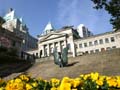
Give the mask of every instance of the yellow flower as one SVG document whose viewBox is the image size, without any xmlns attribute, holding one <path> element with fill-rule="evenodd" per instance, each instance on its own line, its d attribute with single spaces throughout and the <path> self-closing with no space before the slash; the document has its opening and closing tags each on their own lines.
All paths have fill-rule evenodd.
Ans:
<svg viewBox="0 0 120 90">
<path fill-rule="evenodd" d="M 19 76 L 22 80 L 29 81 L 29 77 L 25 75 L 21 75 Z"/>
<path fill-rule="evenodd" d="M 99 75 L 99 73 L 95 72 L 97 73 L 91 73 L 91 78 L 94 82 L 95 81 L 98 79 Z"/>
<path fill-rule="evenodd" d="M 117 86 L 117 82 L 115 78 L 112 77 L 108 79 L 107 78 L 107 82 L 110 87 L 116 87 Z"/>
<path fill-rule="evenodd" d="M 99 80 L 100 80 L 104 81 L 106 77 L 104 76 L 99 76 Z"/>
<path fill-rule="evenodd" d="M 89 78 L 91 76 L 88 74 L 86 75 L 84 75 L 83 79 L 85 80 Z"/>
<path fill-rule="evenodd" d="M 49 90 L 59 90 L 55 87 L 53 87 Z"/>
<path fill-rule="evenodd" d="M 69 77 L 64 77 L 61 83 L 59 90 L 71 90 L 71 85 L 72 79 L 68 78 Z"/>
<path fill-rule="evenodd" d="M 0 87 L 0 90 L 5 90 L 4 87 Z"/>
<path fill-rule="evenodd" d="M 102 86 L 103 85 L 103 81 L 101 80 L 96 80 L 97 85 Z"/>
<path fill-rule="evenodd" d="M 32 87 L 37 87 L 39 85 L 35 82 L 31 84 L 34 86 Z"/>
<path fill-rule="evenodd" d="M 73 80 L 73 87 L 75 88 L 80 85 L 81 81 L 80 78 L 77 78 Z"/>
<path fill-rule="evenodd" d="M 15 82 L 18 83 L 22 82 L 22 80 L 18 78 L 17 79 L 16 77 Z"/>
<path fill-rule="evenodd" d="M 59 84 L 60 82 L 61 81 L 55 78 L 53 78 L 51 79 L 52 87 L 57 87 Z"/>
<path fill-rule="evenodd" d="M 29 84 L 27 82 L 26 86 L 26 90 L 31 90 L 33 87 Z"/>
<path fill-rule="evenodd" d="M 71 90 L 71 84 L 69 83 L 62 83 L 60 86 L 60 90 Z"/>
<path fill-rule="evenodd" d="M 82 74 L 81 73 L 80 78 L 83 78 L 85 76 Z"/>
<path fill-rule="evenodd" d="M 24 83 L 18 79 L 14 79 L 16 80 L 10 80 L 7 84 L 5 88 L 5 90 L 24 90 Z"/>
<path fill-rule="evenodd" d="M 117 80 L 117 87 L 120 88 L 120 80 Z"/>
</svg>

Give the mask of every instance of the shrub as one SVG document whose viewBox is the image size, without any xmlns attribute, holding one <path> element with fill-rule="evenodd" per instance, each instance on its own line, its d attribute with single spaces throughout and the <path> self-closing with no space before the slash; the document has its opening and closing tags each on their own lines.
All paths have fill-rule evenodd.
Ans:
<svg viewBox="0 0 120 90">
<path fill-rule="evenodd" d="M 2 52 L 6 53 L 7 52 L 7 48 L 2 46 L 0 46 L 0 53 L 4 53 Z"/>
<path fill-rule="evenodd" d="M 80 77 L 72 79 L 72 78 L 67 77 L 63 77 L 63 79 L 61 80 L 54 78 L 53 78 L 49 81 L 44 80 L 40 78 L 40 79 L 31 78 L 30 76 L 26 75 L 21 75 L 16 78 L 13 79 L 6 82 L 5 82 L 2 79 L 2 82 L 0 80 L 0 90 L 120 90 L 120 76 L 103 76 L 98 74 L 100 73 L 89 73 L 91 74 L 80 75 Z M 3 85 L 3 81 L 4 83 Z"/>
<path fill-rule="evenodd" d="M 16 48 L 10 48 L 7 50 L 7 54 L 11 56 L 18 56 L 17 53 L 18 52 Z"/>
</svg>

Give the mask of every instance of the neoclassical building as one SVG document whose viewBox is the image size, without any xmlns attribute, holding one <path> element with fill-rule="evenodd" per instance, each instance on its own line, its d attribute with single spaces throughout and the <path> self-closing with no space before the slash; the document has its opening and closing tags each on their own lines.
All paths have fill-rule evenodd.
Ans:
<svg viewBox="0 0 120 90">
<path fill-rule="evenodd" d="M 120 48 L 120 30 L 114 31 L 112 31 L 96 35 L 92 35 L 94 34 L 87 29 L 83 24 L 80 24 L 76 29 L 72 26 L 66 26 L 60 29 L 56 30 L 54 28 L 51 24 L 50 21 L 46 26 L 42 34 L 38 35 L 38 49 L 30 51 L 27 53 L 34 54 L 39 57 L 44 57 L 51 56 L 53 52 L 54 48 L 58 48 L 57 49 L 58 52 L 62 52 L 62 49 L 66 47 L 68 47 L 68 51 L 69 55 L 73 56 L 74 57 L 78 55 L 80 55 L 86 53 L 92 53 L 101 52 L 106 50 L 110 50 L 116 48 Z"/>
<path fill-rule="evenodd" d="M 40 57 L 44 57 L 52 55 L 54 48 L 56 48 L 58 52 L 62 52 L 62 49 L 66 47 L 70 48 L 69 49 L 68 51 L 70 54 L 71 52 L 74 57 L 75 55 L 74 40 L 77 39 L 79 39 L 80 38 L 76 29 L 75 31 L 72 26 L 68 26 L 64 27 L 59 30 L 55 30 L 51 24 L 50 21 L 46 26 L 42 34 L 40 35 L 38 35 L 38 48 L 37 50 L 29 51 L 28 53 L 34 54 L 40 56 Z"/>
</svg>

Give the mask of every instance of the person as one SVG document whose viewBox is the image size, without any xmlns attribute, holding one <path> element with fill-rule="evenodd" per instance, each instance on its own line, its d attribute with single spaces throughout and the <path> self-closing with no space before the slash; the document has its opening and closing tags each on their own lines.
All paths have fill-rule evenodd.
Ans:
<svg viewBox="0 0 120 90">
<path fill-rule="evenodd" d="M 42 56 L 42 50 L 40 50 L 40 59 Z"/>
<path fill-rule="evenodd" d="M 62 53 L 58 52 L 59 58 L 58 62 L 59 60 L 59 66 L 60 68 L 63 67 L 63 62 L 62 61 L 61 54 Z"/>
</svg>

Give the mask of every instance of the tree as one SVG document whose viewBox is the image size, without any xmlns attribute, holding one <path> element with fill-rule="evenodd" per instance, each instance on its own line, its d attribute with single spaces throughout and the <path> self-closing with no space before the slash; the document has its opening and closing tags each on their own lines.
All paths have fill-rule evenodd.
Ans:
<svg viewBox="0 0 120 90">
<path fill-rule="evenodd" d="M 110 22 L 113 26 L 113 29 L 118 30 L 120 29 L 120 0 L 90 0 L 95 4 L 94 8 L 98 10 L 99 9 L 104 9 L 111 15 Z"/>
</svg>

